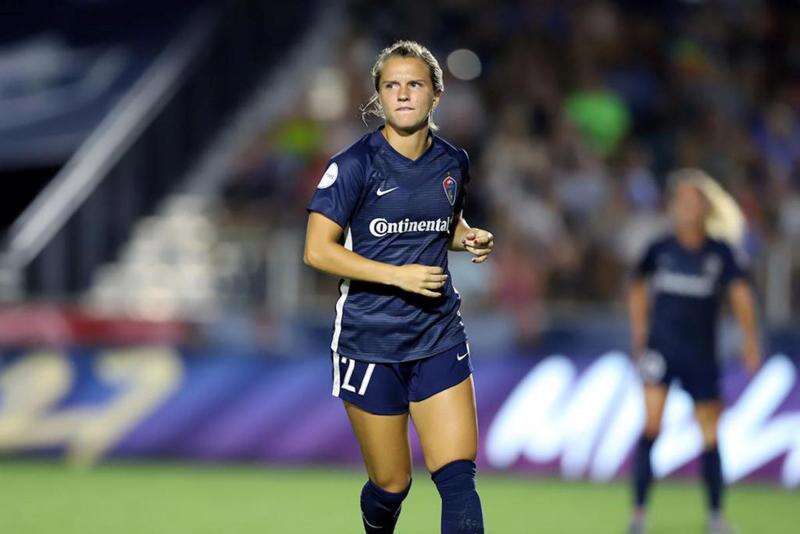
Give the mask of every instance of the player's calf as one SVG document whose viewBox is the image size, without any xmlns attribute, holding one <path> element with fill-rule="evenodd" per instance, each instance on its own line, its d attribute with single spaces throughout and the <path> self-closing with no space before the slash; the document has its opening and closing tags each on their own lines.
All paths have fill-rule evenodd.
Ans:
<svg viewBox="0 0 800 534">
<path fill-rule="evenodd" d="M 475 485 L 476 466 L 473 460 L 458 460 L 448 464 L 434 472 L 431 476 L 442 499 L 441 534 L 482 534 L 484 530 L 481 503 Z"/>
<path fill-rule="evenodd" d="M 646 435 L 642 435 L 638 443 L 634 454 L 633 471 L 633 477 L 635 504 L 637 513 L 642 514 L 647 503 L 647 499 L 653 476 L 651 460 L 651 452 L 655 441 L 655 437 L 650 437 Z"/>
<path fill-rule="evenodd" d="M 410 491 L 411 480 L 405 489 L 398 493 L 388 492 L 369 480 L 361 491 L 361 508 L 364 527 L 367 534 L 375 533 L 388 534 L 393 533 L 401 511 L 401 504 Z"/>
<path fill-rule="evenodd" d="M 721 502 L 723 490 L 723 480 L 721 464 L 721 460 L 718 448 L 715 445 L 704 450 L 700 460 L 702 476 L 707 490 L 707 504 L 712 517 L 719 516 L 721 508 Z"/>
<path fill-rule="evenodd" d="M 716 380 L 709 380 L 702 399 L 697 401 L 696 408 L 696 416 L 702 430 L 704 448 L 700 461 L 702 477 L 704 481 L 707 493 L 707 502 L 711 518 L 720 517 L 722 496 L 724 491 L 721 461 L 717 441 L 717 429 L 723 404 L 718 399 L 718 392 L 716 388 Z M 712 397 L 709 401 L 704 397 Z"/>
</svg>

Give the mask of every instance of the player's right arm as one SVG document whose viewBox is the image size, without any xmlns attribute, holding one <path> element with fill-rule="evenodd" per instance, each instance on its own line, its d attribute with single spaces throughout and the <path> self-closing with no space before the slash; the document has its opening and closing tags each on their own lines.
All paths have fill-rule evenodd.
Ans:
<svg viewBox="0 0 800 534">
<path fill-rule="evenodd" d="M 644 353 L 647 343 L 649 323 L 649 300 L 648 277 L 655 271 L 655 260 L 657 244 L 653 244 L 648 248 L 636 266 L 628 288 L 627 303 L 631 333 L 631 353 L 634 359 L 639 359 Z"/>
<path fill-rule="evenodd" d="M 636 359 L 642 356 L 646 347 L 648 333 L 649 315 L 648 288 L 646 279 L 640 277 L 636 277 L 630 282 L 627 301 L 631 333 L 631 338 L 632 356 Z"/>
<path fill-rule="evenodd" d="M 406 291 L 430 297 L 439 297 L 447 278 L 441 267 L 412 264 L 397 266 L 368 259 L 342 246 L 340 242 L 343 230 L 340 225 L 320 213 L 313 211 L 309 213 L 304 253 L 304 263 L 319 270 L 339 277 L 394 286 Z"/>
</svg>

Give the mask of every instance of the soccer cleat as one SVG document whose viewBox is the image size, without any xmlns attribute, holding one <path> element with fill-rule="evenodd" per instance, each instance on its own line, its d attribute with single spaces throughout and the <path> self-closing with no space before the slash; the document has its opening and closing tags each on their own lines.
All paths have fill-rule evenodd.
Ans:
<svg viewBox="0 0 800 534">
<path fill-rule="evenodd" d="M 645 534 L 645 521 L 644 516 L 636 514 L 630 521 L 627 531 L 627 534 Z"/>
<path fill-rule="evenodd" d="M 708 534 L 736 534 L 736 530 L 729 525 L 722 516 L 716 515 L 709 518 L 708 522 L 708 526 L 707 530 Z"/>
</svg>

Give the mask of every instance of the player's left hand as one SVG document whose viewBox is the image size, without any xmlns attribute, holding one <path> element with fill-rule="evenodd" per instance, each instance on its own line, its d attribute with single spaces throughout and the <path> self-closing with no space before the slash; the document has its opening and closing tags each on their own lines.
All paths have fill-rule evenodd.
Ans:
<svg viewBox="0 0 800 534">
<path fill-rule="evenodd" d="M 466 250 L 475 256 L 470 260 L 474 263 L 483 263 L 493 251 L 494 241 L 493 234 L 485 230 L 477 228 L 470 228 L 462 240 L 462 244 Z"/>
</svg>

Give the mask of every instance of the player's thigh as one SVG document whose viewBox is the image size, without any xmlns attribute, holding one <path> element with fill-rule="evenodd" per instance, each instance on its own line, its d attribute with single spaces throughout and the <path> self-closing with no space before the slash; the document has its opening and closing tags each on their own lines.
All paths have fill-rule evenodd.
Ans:
<svg viewBox="0 0 800 534">
<path fill-rule="evenodd" d="M 418 402 L 410 402 L 410 413 L 420 439 L 427 469 L 432 472 L 453 461 L 465 459 L 473 460 L 477 457 L 478 431 L 473 381 L 471 375 L 456 385 Z"/>
<path fill-rule="evenodd" d="M 645 423 L 645 434 L 650 437 L 656 437 L 660 431 L 664 408 L 668 392 L 667 385 L 660 383 L 644 384 Z"/>
<path fill-rule="evenodd" d="M 412 464 L 408 436 L 408 414 L 390 415 L 378 415 L 370 413 L 350 403 L 344 402 L 345 408 L 360 447 L 369 478 L 377 485 L 389 492 L 401 492 L 407 487 L 411 477 Z"/>
<path fill-rule="evenodd" d="M 703 442 L 706 447 L 717 445 L 717 430 L 720 418 L 723 408 L 722 402 L 716 398 L 711 400 L 696 401 L 695 406 L 695 415 L 701 430 L 703 438 Z"/>
</svg>

